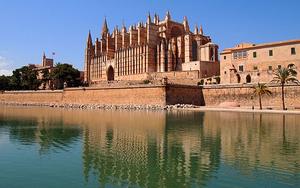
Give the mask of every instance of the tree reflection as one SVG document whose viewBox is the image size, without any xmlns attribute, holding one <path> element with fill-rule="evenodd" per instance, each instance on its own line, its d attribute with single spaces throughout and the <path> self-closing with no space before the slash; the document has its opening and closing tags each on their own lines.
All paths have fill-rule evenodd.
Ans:
<svg viewBox="0 0 300 188">
<path fill-rule="evenodd" d="M 3 127 L 5 126 L 9 131 L 9 136 L 11 141 L 19 143 L 23 145 L 29 145 L 38 144 L 40 147 L 39 153 L 42 154 L 52 151 L 56 152 L 63 151 L 67 151 L 70 146 L 73 142 L 77 140 L 81 133 L 81 130 L 75 127 L 69 126 L 71 127 L 65 127 L 61 121 L 53 120 L 51 121 L 41 122 L 34 118 L 24 118 L 20 119 L 16 118 L 4 118 L 6 119 L 1 118 L 0 122 L 0 126 Z"/>
</svg>

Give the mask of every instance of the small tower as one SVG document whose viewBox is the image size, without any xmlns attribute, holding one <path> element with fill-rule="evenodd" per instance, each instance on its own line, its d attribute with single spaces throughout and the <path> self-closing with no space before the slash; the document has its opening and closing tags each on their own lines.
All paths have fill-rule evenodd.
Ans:
<svg viewBox="0 0 300 188">
<path fill-rule="evenodd" d="M 188 33 L 190 31 L 188 21 L 186 16 L 184 16 L 184 19 L 183 23 L 185 31 L 186 32 Z"/>
<path fill-rule="evenodd" d="M 151 20 L 151 16 L 149 11 L 147 18 L 147 24 L 151 24 L 152 23 Z"/>
<path fill-rule="evenodd" d="M 107 24 L 106 18 L 105 16 L 104 22 L 102 28 L 101 35 L 102 39 L 106 37 L 109 32 Z"/>
<path fill-rule="evenodd" d="M 154 24 L 158 25 L 159 23 L 159 17 L 155 12 L 154 19 Z"/>
<path fill-rule="evenodd" d="M 199 34 L 203 35 L 203 29 L 201 24 L 200 29 L 200 33 Z"/>
<path fill-rule="evenodd" d="M 90 67 L 91 61 L 94 51 L 93 46 L 92 39 L 90 31 L 89 30 L 87 41 L 87 45 L 85 50 L 85 54 L 84 71 L 84 81 L 88 83 L 90 82 Z"/>
<path fill-rule="evenodd" d="M 196 24 L 195 26 L 194 33 L 195 35 L 199 34 L 198 26 Z"/>
<path fill-rule="evenodd" d="M 167 21 L 171 20 L 171 16 L 169 11 L 167 11 L 165 19 Z"/>
</svg>

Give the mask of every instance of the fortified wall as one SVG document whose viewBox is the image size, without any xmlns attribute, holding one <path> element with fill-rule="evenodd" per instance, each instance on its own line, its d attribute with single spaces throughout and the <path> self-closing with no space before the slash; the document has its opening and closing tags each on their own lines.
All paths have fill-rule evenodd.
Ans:
<svg viewBox="0 0 300 188">
<path fill-rule="evenodd" d="M 103 87 L 99 88 L 95 87 L 81 88 L 68 88 L 63 90 L 51 91 L 7 91 L 0 94 L 0 99 L 2 103 L 27 103 L 50 104 L 98 104 L 121 105 L 158 105 L 162 106 L 176 104 L 185 104 L 204 105 L 201 88 L 194 86 L 170 85 L 148 85 L 144 85 L 109 87 Z"/>
<path fill-rule="evenodd" d="M 109 87 L 71 88 L 68 88 L 64 90 L 50 91 L 7 91 L 0 94 L 0 99 L 1 103 L 28 103 L 51 104 L 97 104 L 120 105 L 158 105 L 162 106 L 176 104 L 192 104 L 202 106 L 218 106 L 225 102 L 233 102 L 242 106 L 258 106 L 258 99 L 253 93 L 252 84 L 238 85 L 217 85 L 195 86 L 173 85 L 161 85 L 146 84 L 142 85 Z M 287 108 L 300 108 L 300 86 L 292 85 L 287 85 L 285 88 L 285 100 Z M 272 92 L 272 96 L 262 95 L 262 103 L 264 107 L 273 107 L 280 108 L 282 104 L 281 97 L 281 87 L 270 84 L 269 88 Z"/>
<path fill-rule="evenodd" d="M 253 88 L 254 84 L 238 84 L 234 85 L 209 85 L 203 86 L 203 95 L 206 106 L 218 106 L 224 102 L 234 102 L 242 106 L 259 106 L 258 97 L 253 95 Z M 281 87 L 277 85 L 270 85 L 268 86 L 272 94 L 271 96 L 263 95 L 262 98 L 262 103 L 263 107 L 281 107 L 282 103 L 281 94 Z M 291 107 L 300 108 L 300 86 L 294 85 L 286 85 L 285 88 L 285 102 L 287 108 Z"/>
</svg>

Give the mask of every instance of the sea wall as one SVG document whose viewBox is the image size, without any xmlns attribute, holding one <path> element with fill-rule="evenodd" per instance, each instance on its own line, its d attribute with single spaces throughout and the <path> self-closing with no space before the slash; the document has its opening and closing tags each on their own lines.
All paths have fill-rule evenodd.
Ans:
<svg viewBox="0 0 300 188">
<path fill-rule="evenodd" d="M 143 85 L 108 87 L 71 88 L 68 88 L 63 90 L 49 91 L 8 91 L 0 93 L 0 101 L 3 103 L 18 103 L 65 104 L 97 104 L 120 105 L 158 105 L 162 106 L 176 104 L 191 104 L 205 106 L 218 106 L 223 103 L 228 102 L 233 102 L 241 106 L 258 106 L 258 97 L 253 95 L 253 85 L 249 84 L 240 85 L 211 85 L 201 86 L 173 85 L 161 85 L 145 84 Z M 286 106 L 289 108 L 300 108 L 300 86 L 292 85 L 285 86 L 285 92 Z M 263 107 L 281 107 L 281 87 L 273 85 L 269 85 L 269 89 L 273 92 L 271 96 L 264 95 L 262 98 Z"/>
<path fill-rule="evenodd" d="M 206 106 L 218 106 L 222 103 L 227 102 L 234 102 L 242 106 L 257 106 L 259 105 L 257 96 L 253 95 L 253 84 L 237 84 L 235 85 L 211 85 L 203 86 L 203 96 Z M 294 85 L 287 85 L 285 88 L 285 100 L 287 108 L 292 107 L 300 108 L 300 86 Z M 269 88 L 272 93 L 272 96 L 262 95 L 262 102 L 263 106 L 272 107 L 279 107 L 282 105 L 281 94 L 281 87 L 277 85 L 268 85 Z"/>
<path fill-rule="evenodd" d="M 201 97 L 201 88 L 194 86 L 166 85 L 138 85 L 136 86 L 105 87 L 73 88 L 68 88 L 63 90 L 51 91 L 8 91 L 0 93 L 0 101 L 3 103 L 33 103 L 50 104 L 54 103 L 59 104 L 97 104 L 120 105 L 154 105 L 165 106 L 165 105 L 182 103 L 187 104 L 201 105 L 202 98 Z"/>
</svg>

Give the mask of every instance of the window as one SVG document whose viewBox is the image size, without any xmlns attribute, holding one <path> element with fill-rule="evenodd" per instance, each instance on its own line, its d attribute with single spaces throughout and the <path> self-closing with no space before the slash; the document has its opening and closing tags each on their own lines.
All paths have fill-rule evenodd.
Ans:
<svg viewBox="0 0 300 188">
<path fill-rule="evenodd" d="M 268 69 L 269 70 L 271 71 L 272 70 L 272 66 L 269 66 Z"/>
<path fill-rule="evenodd" d="M 273 50 L 269 50 L 269 56 L 273 56 Z"/>
<path fill-rule="evenodd" d="M 281 65 L 278 65 L 278 69 L 281 69 Z"/>
<path fill-rule="evenodd" d="M 243 72 L 243 65 L 239 65 L 239 71 L 242 72 Z"/>
<path fill-rule="evenodd" d="M 226 60 L 226 56 L 224 56 L 224 60 Z"/>
<path fill-rule="evenodd" d="M 253 58 L 256 58 L 257 56 L 257 52 L 253 52 Z"/>
<path fill-rule="evenodd" d="M 291 48 L 291 55 L 295 55 L 296 54 L 296 50 L 293 46 L 293 48 Z"/>
<path fill-rule="evenodd" d="M 243 51 L 242 53 L 242 57 L 245 58 L 247 57 L 247 51 Z"/>
<path fill-rule="evenodd" d="M 226 74 L 226 71 L 224 71 L 224 74 Z"/>
<path fill-rule="evenodd" d="M 258 68 L 259 67 L 255 66 L 254 65 L 253 70 L 258 70 Z"/>
<path fill-rule="evenodd" d="M 233 55 L 234 59 L 237 59 L 237 52 L 234 52 Z"/>
</svg>

